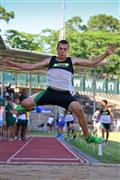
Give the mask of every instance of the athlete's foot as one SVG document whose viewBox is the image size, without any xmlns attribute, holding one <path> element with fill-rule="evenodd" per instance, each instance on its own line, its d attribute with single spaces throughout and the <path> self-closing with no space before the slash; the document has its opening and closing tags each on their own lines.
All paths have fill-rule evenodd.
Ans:
<svg viewBox="0 0 120 180">
<path fill-rule="evenodd" d="M 91 143 L 100 144 L 104 142 L 104 139 L 96 136 L 90 135 L 87 137 L 86 136 L 86 141 L 89 145 Z"/>
</svg>

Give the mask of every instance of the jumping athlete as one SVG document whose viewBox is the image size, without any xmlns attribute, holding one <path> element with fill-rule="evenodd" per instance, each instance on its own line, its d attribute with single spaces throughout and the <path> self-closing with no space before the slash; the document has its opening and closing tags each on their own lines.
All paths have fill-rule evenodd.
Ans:
<svg viewBox="0 0 120 180">
<path fill-rule="evenodd" d="M 116 48 L 113 44 L 106 50 L 106 52 L 90 60 L 75 58 L 68 57 L 67 55 L 69 48 L 69 44 L 66 40 L 62 40 L 58 42 L 57 47 L 57 56 L 53 56 L 50 58 L 46 58 L 42 61 L 38 63 L 35 64 L 21 63 L 14 62 L 7 59 L 4 61 L 4 65 L 8 67 L 16 67 L 21 69 L 30 71 L 35 70 L 39 70 L 48 67 L 48 83 L 47 81 L 48 86 L 46 89 L 41 92 L 35 94 L 25 99 L 21 102 L 22 107 L 21 105 L 20 111 L 29 110 L 33 109 L 34 106 L 39 105 L 44 105 L 48 104 L 60 106 L 68 110 L 76 116 L 80 125 L 82 129 L 87 143 L 100 143 L 104 140 L 103 139 L 95 136 L 92 136 L 89 132 L 86 119 L 84 113 L 82 106 L 79 103 L 72 95 L 71 93 L 72 89 L 72 80 L 74 72 L 73 66 L 75 65 L 79 66 L 88 67 L 93 67 L 103 60 L 104 59 L 114 53 L 114 52 Z"/>
</svg>

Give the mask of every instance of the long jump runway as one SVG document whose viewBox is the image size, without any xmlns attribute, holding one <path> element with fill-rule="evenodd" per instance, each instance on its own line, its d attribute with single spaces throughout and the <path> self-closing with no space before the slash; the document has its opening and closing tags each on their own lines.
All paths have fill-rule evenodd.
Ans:
<svg viewBox="0 0 120 180">
<path fill-rule="evenodd" d="M 0 141 L 0 163 L 25 163 L 30 164 L 34 163 L 45 164 L 85 164 L 90 162 L 84 157 L 76 152 L 68 146 L 64 144 L 64 142 L 59 140 L 54 137 L 32 137 L 25 141 Z"/>
</svg>

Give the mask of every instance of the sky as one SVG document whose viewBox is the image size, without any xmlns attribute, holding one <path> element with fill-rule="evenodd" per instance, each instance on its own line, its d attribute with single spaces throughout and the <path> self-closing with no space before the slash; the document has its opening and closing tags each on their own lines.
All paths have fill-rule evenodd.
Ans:
<svg viewBox="0 0 120 180">
<path fill-rule="evenodd" d="M 61 26 L 61 10 L 62 0 L 0 0 L 0 5 L 5 8 L 8 12 L 13 10 L 15 14 L 15 18 L 9 21 L 9 23 L 2 21 L 0 25 L 0 29 L 2 29 L 1 33 L 4 34 L 7 29 L 13 29 L 22 32 L 30 33 L 34 34 L 38 34 L 44 29 L 49 28 L 54 30 L 58 30 Z M 119 15 L 120 7 L 119 0 L 65 0 L 65 7 L 64 18 L 66 22 L 68 20 L 75 16 L 79 16 L 83 19 L 83 24 L 86 24 L 89 18 L 92 16 L 100 14 L 104 14 L 112 16 L 118 19 L 119 19 Z"/>
</svg>

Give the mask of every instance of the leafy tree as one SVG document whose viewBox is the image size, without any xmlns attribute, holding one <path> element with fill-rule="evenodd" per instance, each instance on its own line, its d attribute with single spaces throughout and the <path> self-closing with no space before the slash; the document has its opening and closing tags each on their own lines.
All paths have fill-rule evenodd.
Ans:
<svg viewBox="0 0 120 180">
<path fill-rule="evenodd" d="M 82 21 L 81 17 L 77 16 L 74 16 L 74 17 L 70 19 L 65 23 L 65 27 L 67 31 L 72 30 L 82 31 L 86 29 L 86 26 L 84 25 L 82 25 Z"/>
<path fill-rule="evenodd" d="M 7 22 L 8 23 L 10 19 L 14 18 L 15 16 L 13 11 L 9 12 L 8 12 L 4 9 L 6 8 L 0 7 L 0 20 L 3 20 Z"/>
<path fill-rule="evenodd" d="M 59 31 L 57 31 L 49 29 L 43 29 L 40 35 L 41 36 L 41 40 L 44 50 L 43 51 L 44 53 L 55 54 L 56 52 L 56 45 L 59 39 Z"/>
<path fill-rule="evenodd" d="M 112 29 L 114 27 L 116 28 L 111 30 L 110 31 L 97 28 L 90 29 L 89 25 L 87 23 L 87 29 L 83 30 L 85 26 L 83 25 L 82 27 L 81 22 L 82 22 L 81 18 L 76 18 L 76 17 L 69 20 L 67 21 L 65 26 L 66 28 L 66 36 L 65 38 L 69 41 L 70 45 L 70 55 L 73 56 L 84 58 L 86 59 L 94 57 L 104 52 L 108 46 L 108 45 L 113 44 L 113 43 L 117 45 L 118 49 L 117 53 L 107 58 L 107 62 L 111 62 L 112 61 L 114 63 L 108 63 L 107 65 L 103 66 L 98 66 L 97 65 L 96 70 L 98 74 L 103 74 L 114 75 L 120 77 L 120 38 L 119 33 L 117 30 L 116 26 L 111 25 Z M 51 54 L 55 54 L 56 52 L 56 45 L 59 39 L 59 30 L 57 31 L 49 29 L 43 29 L 41 33 L 37 35 L 35 34 L 29 34 L 12 30 L 7 31 L 7 43 L 13 47 L 18 48 L 32 50 Z"/>
<path fill-rule="evenodd" d="M 120 28 L 120 24 L 119 20 L 111 16 L 108 16 L 104 14 L 99 14 L 101 15 L 97 15 L 90 18 L 87 24 L 87 28 L 88 30 L 97 31 L 102 31 L 115 32 L 119 32 Z"/>
<path fill-rule="evenodd" d="M 42 45 L 41 43 L 40 36 L 36 34 L 29 34 L 24 32 L 20 32 L 13 30 L 8 30 L 6 35 L 7 37 L 6 43 L 8 43 L 12 48 L 16 48 L 29 50 L 34 51 L 32 50 L 37 51 L 43 51 Z"/>
</svg>

